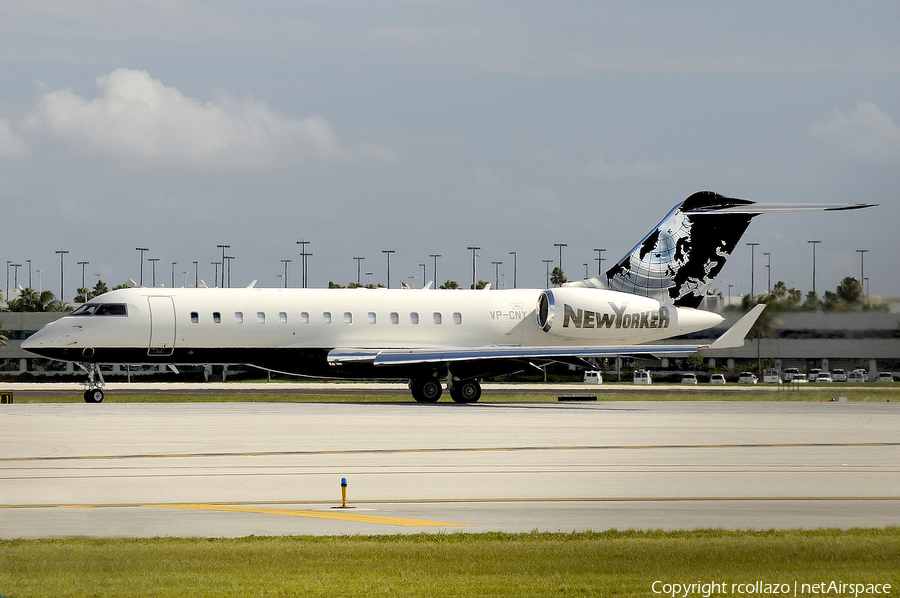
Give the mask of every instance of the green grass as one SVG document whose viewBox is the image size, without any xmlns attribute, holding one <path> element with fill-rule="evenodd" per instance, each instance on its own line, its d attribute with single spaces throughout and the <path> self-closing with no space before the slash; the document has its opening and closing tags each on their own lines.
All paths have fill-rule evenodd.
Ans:
<svg viewBox="0 0 900 598">
<path fill-rule="evenodd" d="M 671 532 L 618 532 L 559 534 L 468 534 L 352 537 L 254 537 L 238 539 L 72 539 L 0 541 L 0 594 L 8 598 L 47 596 L 184 597 L 221 596 L 430 596 L 538 596 L 654 596 L 650 586 L 657 580 L 670 583 L 724 582 L 732 595 L 731 584 L 756 582 L 798 584 L 834 581 L 891 584 L 891 596 L 900 592 L 900 527 L 879 529 L 743 532 L 715 530 Z"/>
<path fill-rule="evenodd" d="M 557 402 L 557 396 L 569 394 L 596 395 L 599 401 L 717 401 L 826 402 L 838 396 L 846 397 L 851 402 L 900 402 L 900 385 L 887 384 L 875 386 L 836 385 L 805 386 L 798 391 L 769 386 L 723 390 L 712 388 L 685 389 L 671 392 L 654 387 L 648 391 L 619 390 L 611 391 L 602 387 L 582 386 L 575 390 L 514 393 L 485 390 L 479 402 L 488 403 Z M 248 402 L 409 403 L 413 401 L 408 392 L 398 392 L 394 394 L 343 394 L 338 384 L 334 393 L 323 392 L 312 394 L 305 393 L 242 391 L 240 383 L 234 385 L 233 390 L 216 392 L 202 392 L 179 388 L 163 392 L 133 392 L 121 390 L 108 390 L 104 401 L 111 403 L 184 402 Z M 82 403 L 83 399 L 79 391 L 64 393 L 34 391 L 15 391 L 14 403 Z M 445 393 L 441 403 L 452 402 Z M 302 391 L 302 385 L 298 385 L 298 391 Z M 516 390 L 512 384 L 510 390 Z"/>
</svg>

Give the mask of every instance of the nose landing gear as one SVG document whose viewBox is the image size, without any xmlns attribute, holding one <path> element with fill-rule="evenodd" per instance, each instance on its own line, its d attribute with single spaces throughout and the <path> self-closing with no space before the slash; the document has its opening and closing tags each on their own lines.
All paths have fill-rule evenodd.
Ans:
<svg viewBox="0 0 900 598">
<path fill-rule="evenodd" d="M 76 365 L 86 372 L 89 377 L 85 383 L 88 388 L 84 391 L 83 398 L 86 403 L 102 403 L 104 396 L 102 388 L 105 384 L 103 377 L 98 365 L 94 363 L 86 363 L 88 364 L 77 363 Z"/>
</svg>

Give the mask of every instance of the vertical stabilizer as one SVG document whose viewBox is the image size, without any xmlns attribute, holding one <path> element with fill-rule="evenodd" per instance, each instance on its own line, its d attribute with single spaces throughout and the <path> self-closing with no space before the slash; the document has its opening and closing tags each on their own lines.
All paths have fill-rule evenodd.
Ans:
<svg viewBox="0 0 900 598">
<path fill-rule="evenodd" d="M 602 282 L 610 289 L 646 296 L 683 307 L 697 307 L 740 239 L 755 213 L 726 211 L 729 209 L 754 204 L 746 200 L 729 198 L 707 191 L 695 193 L 678 205 L 640 242 L 602 277 Z"/>
</svg>

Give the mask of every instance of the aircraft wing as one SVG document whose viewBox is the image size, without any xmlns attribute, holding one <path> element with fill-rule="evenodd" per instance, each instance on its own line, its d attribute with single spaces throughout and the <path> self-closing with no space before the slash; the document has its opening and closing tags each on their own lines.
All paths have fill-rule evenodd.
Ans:
<svg viewBox="0 0 900 598">
<path fill-rule="evenodd" d="M 583 347 L 563 346 L 543 347 L 501 346 L 444 348 L 374 349 L 334 349 L 328 353 L 328 363 L 335 365 L 354 363 L 370 363 L 376 366 L 409 365 L 415 364 L 504 359 L 550 359 L 568 357 L 585 358 L 615 355 L 658 355 L 689 354 L 705 348 L 721 349 L 743 347 L 744 338 L 766 305 L 760 303 L 712 343 L 702 344 L 675 344 L 604 346 L 587 346 Z"/>
</svg>

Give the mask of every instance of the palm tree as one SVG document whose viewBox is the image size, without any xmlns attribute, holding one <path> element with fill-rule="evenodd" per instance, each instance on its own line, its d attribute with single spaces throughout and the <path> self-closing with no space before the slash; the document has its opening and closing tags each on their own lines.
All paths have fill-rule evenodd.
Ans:
<svg viewBox="0 0 900 598">
<path fill-rule="evenodd" d="M 31 288 L 27 288 L 22 290 L 19 296 L 9 304 L 9 310 L 19 312 L 41 312 L 66 311 L 67 305 L 56 300 L 52 291 L 46 290 L 40 293 Z"/>
<path fill-rule="evenodd" d="M 552 271 L 550 279 L 552 284 L 555 286 L 561 286 L 568 281 L 568 280 L 561 267 L 557 266 Z"/>
</svg>

